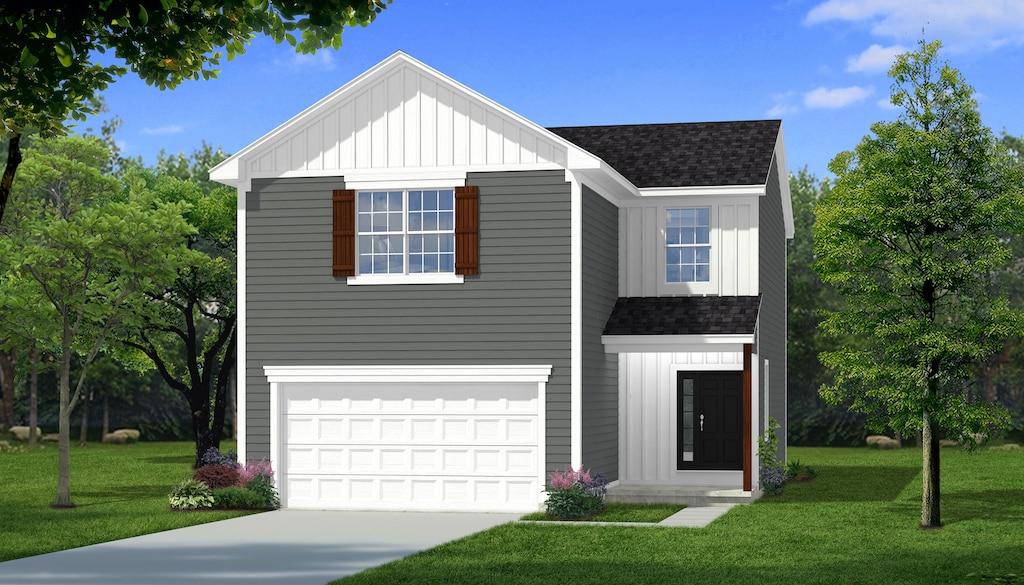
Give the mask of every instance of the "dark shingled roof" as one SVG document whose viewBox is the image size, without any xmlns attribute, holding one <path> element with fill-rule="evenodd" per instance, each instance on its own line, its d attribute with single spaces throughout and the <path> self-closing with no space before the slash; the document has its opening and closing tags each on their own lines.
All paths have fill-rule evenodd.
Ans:
<svg viewBox="0 0 1024 585">
<path fill-rule="evenodd" d="M 637 187 L 678 187 L 765 184 L 767 178 L 781 123 L 780 119 L 752 121 L 566 127 L 547 129 L 602 159 Z"/>
<path fill-rule="evenodd" d="M 603 332 L 604 335 L 688 335 L 711 334 L 752 334 L 756 325 L 760 300 L 760 296 L 734 296 L 730 297 L 638 297 L 618 298 Z"/>
</svg>

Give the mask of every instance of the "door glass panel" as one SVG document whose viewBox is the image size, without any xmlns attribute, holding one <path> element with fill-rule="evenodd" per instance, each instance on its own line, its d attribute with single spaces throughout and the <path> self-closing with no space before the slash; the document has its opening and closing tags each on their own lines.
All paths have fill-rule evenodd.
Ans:
<svg viewBox="0 0 1024 585">
<path fill-rule="evenodd" d="M 683 432 L 682 459 L 685 463 L 694 461 L 694 379 L 685 378 L 682 380 L 683 416 Z"/>
</svg>

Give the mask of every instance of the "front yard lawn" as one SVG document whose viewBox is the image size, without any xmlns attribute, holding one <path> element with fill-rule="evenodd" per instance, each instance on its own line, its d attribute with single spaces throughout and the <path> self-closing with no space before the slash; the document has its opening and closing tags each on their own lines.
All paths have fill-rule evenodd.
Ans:
<svg viewBox="0 0 1024 585">
<path fill-rule="evenodd" d="M 1024 451 L 981 450 L 973 455 L 949 448 L 942 451 L 942 504 L 944 529 L 925 531 L 918 528 L 920 517 L 920 452 L 914 448 L 892 451 L 860 449 L 792 448 L 789 455 L 820 472 L 814 481 L 789 483 L 781 496 L 764 498 L 753 505 L 738 506 L 706 528 L 603 526 L 541 526 L 529 523 L 510 523 L 335 582 L 340 585 L 462 583 L 517 584 L 549 583 L 698 583 L 702 584 L 781 583 L 791 584 L 884 583 L 905 584 L 1024 583 L 1024 537 Z"/>
<path fill-rule="evenodd" d="M 671 516 L 686 507 L 682 505 L 609 502 L 599 514 L 585 520 L 589 522 L 623 522 L 646 523 L 657 523 Z M 536 512 L 522 516 L 521 520 L 528 521 L 559 521 L 549 517 L 543 512 Z"/>
<path fill-rule="evenodd" d="M 194 453 L 192 442 L 115 445 L 95 443 L 83 448 L 71 446 L 71 495 L 78 508 L 68 510 L 50 509 L 49 504 L 54 500 L 57 478 L 57 449 L 55 445 L 15 452 L 0 452 L 0 561 L 4 561 L 245 515 L 252 512 L 227 511 L 177 512 L 169 509 L 168 496 L 173 485 L 191 476 Z"/>
</svg>

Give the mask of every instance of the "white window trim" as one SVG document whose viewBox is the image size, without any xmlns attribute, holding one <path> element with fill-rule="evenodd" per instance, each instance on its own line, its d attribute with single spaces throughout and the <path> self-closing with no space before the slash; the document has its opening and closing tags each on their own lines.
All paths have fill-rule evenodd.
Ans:
<svg viewBox="0 0 1024 585">
<path fill-rule="evenodd" d="M 657 291 L 659 295 L 717 295 L 720 290 L 720 269 L 721 235 L 718 205 L 700 205 L 684 203 L 672 203 L 659 206 L 658 228 L 659 238 L 657 245 L 658 254 L 657 265 Z M 699 208 L 704 207 L 710 209 L 710 278 L 708 282 L 668 282 L 666 272 L 667 209 L 686 208 Z"/>
<path fill-rule="evenodd" d="M 403 191 L 403 225 L 406 229 L 404 236 L 408 237 L 408 207 L 407 203 L 408 191 L 415 190 L 445 190 L 465 186 L 464 173 L 460 181 L 447 178 L 423 180 L 411 179 L 387 182 L 381 176 L 374 181 L 363 178 L 358 181 L 346 181 L 346 187 L 356 192 L 356 201 L 355 248 L 354 257 L 357 273 L 360 261 L 358 244 L 360 233 L 358 227 L 358 193 L 369 191 Z M 464 275 L 454 273 L 416 273 L 394 274 L 358 274 L 346 278 L 346 284 L 355 286 L 374 285 L 419 285 L 442 284 L 461 284 L 465 282 Z M 407 238 L 405 242 L 406 255 L 408 261 Z"/>
</svg>

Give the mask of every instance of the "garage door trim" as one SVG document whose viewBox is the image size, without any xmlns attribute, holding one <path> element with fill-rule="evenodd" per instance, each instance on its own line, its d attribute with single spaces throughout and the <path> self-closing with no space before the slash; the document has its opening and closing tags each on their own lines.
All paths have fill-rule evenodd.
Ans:
<svg viewBox="0 0 1024 585">
<path fill-rule="evenodd" d="M 546 478 L 546 399 L 546 385 L 552 370 L 552 365 L 454 365 L 348 366 L 290 366 L 264 366 L 264 372 L 270 384 L 270 460 L 283 482 L 284 471 L 279 464 L 283 462 L 284 436 L 282 421 L 285 410 L 285 384 L 298 383 L 353 383 L 357 382 L 376 383 L 484 383 L 491 382 L 535 385 L 537 400 L 537 486 L 544 486 Z M 543 501 L 543 492 L 538 494 L 538 508 Z"/>
</svg>

